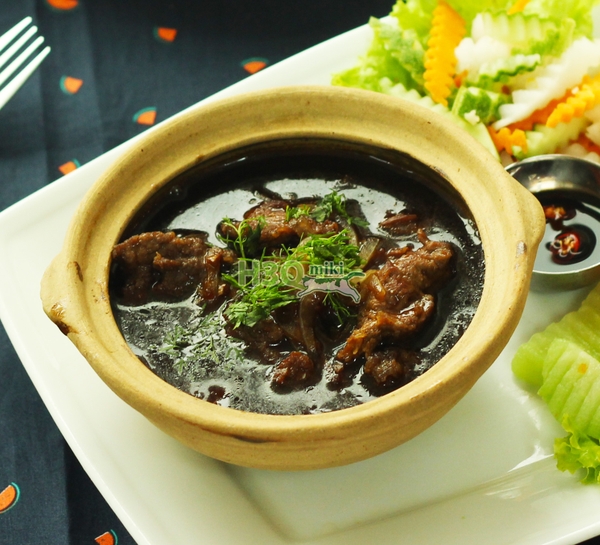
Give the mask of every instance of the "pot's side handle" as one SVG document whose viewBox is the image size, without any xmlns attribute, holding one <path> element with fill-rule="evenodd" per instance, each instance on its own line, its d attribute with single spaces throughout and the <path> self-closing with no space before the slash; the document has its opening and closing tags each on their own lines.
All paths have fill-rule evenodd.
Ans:
<svg viewBox="0 0 600 545">
<path fill-rule="evenodd" d="M 518 184 L 516 194 L 524 227 L 524 242 L 528 249 L 536 249 L 542 239 L 545 229 L 545 218 L 542 205 L 539 201 L 529 190 Z"/>
<path fill-rule="evenodd" d="M 70 336 L 77 333 L 77 317 L 72 315 L 73 309 L 71 288 L 82 282 L 81 270 L 77 262 L 65 263 L 62 252 L 54 258 L 42 276 L 40 295 L 44 312 L 57 326 L 64 335 Z"/>
</svg>

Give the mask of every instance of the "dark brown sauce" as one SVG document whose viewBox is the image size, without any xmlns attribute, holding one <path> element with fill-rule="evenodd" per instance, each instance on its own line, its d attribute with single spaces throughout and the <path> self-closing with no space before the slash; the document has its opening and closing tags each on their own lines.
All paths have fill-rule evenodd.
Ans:
<svg viewBox="0 0 600 545">
<path fill-rule="evenodd" d="M 207 316 L 191 299 L 172 303 L 153 302 L 138 306 L 123 305 L 115 292 L 111 292 L 115 319 L 133 352 L 160 377 L 179 389 L 217 404 L 248 411 L 272 414 L 300 414 L 326 412 L 353 406 L 377 397 L 414 379 L 435 364 L 455 344 L 471 321 L 480 299 L 485 268 L 481 245 L 476 227 L 463 202 L 440 175 L 411 158 L 399 153 L 329 140 L 292 140 L 257 145 L 212 159 L 174 179 L 139 210 L 121 240 L 147 231 L 207 232 L 210 244 L 223 245 L 215 233 L 216 226 L 224 217 L 241 218 L 249 208 L 274 195 L 294 202 L 321 197 L 334 191 L 345 195 L 350 206 L 355 206 L 374 234 L 392 239 L 395 246 L 421 245 L 415 233 L 391 236 L 378 227 L 388 211 L 415 210 L 430 240 L 450 242 L 456 250 L 454 278 L 437 294 L 435 314 L 426 327 L 411 343 L 410 349 L 418 353 L 418 359 L 403 381 L 390 388 L 376 388 L 358 367 L 344 384 L 333 387 L 325 378 L 301 390 L 278 391 L 270 386 L 271 366 L 245 353 L 244 342 L 226 335 L 222 329 L 222 317 L 218 311 Z M 164 345 L 177 329 L 191 333 L 175 348 Z"/>
<path fill-rule="evenodd" d="M 544 192 L 537 195 L 544 209 L 546 220 L 546 230 L 538 253 L 536 257 L 535 270 L 549 272 L 566 272 L 570 270 L 576 270 L 597 264 L 600 260 L 600 248 L 597 243 L 596 233 L 600 233 L 600 204 L 587 195 L 566 194 L 558 190 Z"/>
</svg>

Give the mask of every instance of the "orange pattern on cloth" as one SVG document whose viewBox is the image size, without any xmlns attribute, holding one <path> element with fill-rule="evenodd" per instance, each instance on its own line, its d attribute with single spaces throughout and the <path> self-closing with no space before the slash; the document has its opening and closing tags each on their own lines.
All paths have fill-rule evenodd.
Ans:
<svg viewBox="0 0 600 545">
<path fill-rule="evenodd" d="M 242 66 L 248 73 L 253 74 L 263 69 L 267 66 L 267 59 L 260 58 L 254 57 L 249 59 L 242 61 Z"/>
<path fill-rule="evenodd" d="M 117 545 L 118 541 L 116 533 L 112 529 L 95 538 L 96 543 L 99 545 Z"/>
<path fill-rule="evenodd" d="M 151 126 L 156 123 L 157 113 L 156 107 L 147 107 L 139 110 L 134 114 L 132 119 L 137 125 L 146 126 Z M 66 75 L 61 77 L 60 82 L 60 88 L 67 95 L 74 95 L 79 92 L 85 82 L 82 79 Z M 154 36 L 159 42 L 170 43 L 174 42 L 178 34 L 178 29 L 170 27 L 156 26 L 152 28 Z M 241 65 L 244 70 L 250 74 L 254 74 L 263 69 L 268 65 L 268 59 L 257 57 L 252 57 L 242 61 Z M 58 10 L 68 10 L 77 7 L 79 0 L 45 0 L 48 5 Z M 57 167 L 61 174 L 66 175 L 80 167 L 80 164 L 75 158 L 62 164 Z"/>
<path fill-rule="evenodd" d="M 65 175 L 75 170 L 80 167 L 80 166 L 79 162 L 75 159 L 72 160 L 67 162 L 59 166 L 58 169 L 63 175 Z"/>
<path fill-rule="evenodd" d="M 63 11 L 67 11 L 76 8 L 79 4 L 78 0 L 46 0 L 46 3 L 51 7 L 57 10 Z"/>
<path fill-rule="evenodd" d="M 7 511 L 16 504 L 18 500 L 20 495 L 20 491 L 18 485 L 15 483 L 10 483 L 5 489 L 0 492 L 0 514 Z"/>
<path fill-rule="evenodd" d="M 155 27 L 155 37 L 162 41 L 167 42 L 173 42 L 177 35 L 177 29 L 164 27 Z"/>
<path fill-rule="evenodd" d="M 70 76 L 62 76 L 60 82 L 60 86 L 63 91 L 67 94 L 74 94 L 78 92 L 83 84 L 83 80 L 81 79 Z"/>
<path fill-rule="evenodd" d="M 466 24 L 460 15 L 444 1 L 440 0 L 434 10 L 430 35 L 425 54 L 424 71 L 425 87 L 435 102 L 448 106 L 448 98 L 454 83 L 454 79 L 457 60 L 454 51 L 466 33 Z"/>
<path fill-rule="evenodd" d="M 139 111 L 134 115 L 133 120 L 137 123 L 141 125 L 145 125 L 150 126 L 154 124 L 156 120 L 157 112 L 155 107 L 148 107 L 150 108 L 145 108 Z"/>
</svg>

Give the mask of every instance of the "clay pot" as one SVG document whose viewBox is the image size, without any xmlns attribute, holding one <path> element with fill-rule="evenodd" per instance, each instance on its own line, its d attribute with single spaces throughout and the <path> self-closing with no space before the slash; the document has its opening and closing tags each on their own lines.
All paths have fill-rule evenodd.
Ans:
<svg viewBox="0 0 600 545">
<path fill-rule="evenodd" d="M 73 218 L 61 253 L 55 258 L 43 278 L 42 297 L 45 312 L 73 342 L 104 382 L 119 396 L 164 431 L 200 453 L 228 462 L 251 467 L 290 470 L 320 468 L 352 463 L 393 448 L 427 429 L 460 400 L 502 351 L 519 321 L 528 291 L 535 254 L 544 229 L 544 217 L 538 200 L 505 172 L 498 161 L 466 133 L 438 114 L 403 100 L 371 92 L 333 87 L 308 86 L 281 88 L 252 93 L 195 107 L 151 130 L 128 150 L 92 187 Z M 459 341 L 438 363 L 413 382 L 375 400 L 351 408 L 316 415 L 278 416 L 249 413 L 215 405 L 178 390 L 154 375 L 129 349 L 112 316 L 108 283 L 111 250 L 142 203 L 174 177 L 203 161 L 239 147 L 271 140 L 300 137 L 336 139 L 399 150 L 436 171 L 447 184 L 461 195 L 476 221 L 485 254 L 485 279 L 481 300 L 473 320 Z"/>
</svg>

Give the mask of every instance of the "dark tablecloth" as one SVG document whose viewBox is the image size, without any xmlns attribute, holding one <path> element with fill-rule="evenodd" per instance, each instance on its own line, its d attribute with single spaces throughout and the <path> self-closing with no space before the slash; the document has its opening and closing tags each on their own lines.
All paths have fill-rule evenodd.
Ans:
<svg viewBox="0 0 600 545">
<path fill-rule="evenodd" d="M 2 0 L 0 7 L 0 33 L 30 14 L 53 50 L 42 66 L 0 113 L 0 210 L 177 112 L 255 72 L 333 36 L 365 23 L 370 15 L 381 16 L 389 12 L 392 0 L 304 0 L 298 3 L 281 0 L 255 0 L 251 2 L 225 0 Z M 96 489 L 65 442 L 38 395 L 0 325 L 0 492 L 13 483 L 21 493 L 14 507 L 0 514 L 0 545 L 79 545 L 117 541 L 121 545 L 135 542 Z"/>
</svg>

